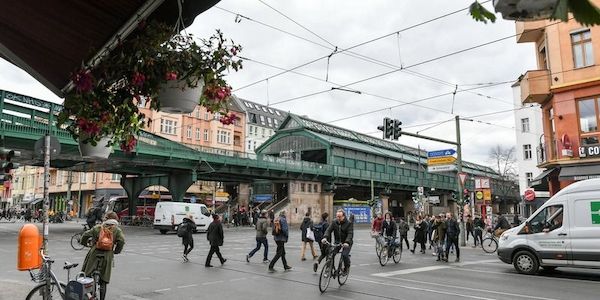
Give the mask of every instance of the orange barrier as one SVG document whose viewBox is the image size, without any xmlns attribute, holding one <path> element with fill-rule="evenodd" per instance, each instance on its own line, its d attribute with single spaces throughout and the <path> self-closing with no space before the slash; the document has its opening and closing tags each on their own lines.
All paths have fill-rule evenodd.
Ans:
<svg viewBox="0 0 600 300">
<path fill-rule="evenodd" d="M 23 271 L 40 268 L 42 264 L 42 260 L 40 252 L 42 245 L 42 238 L 37 227 L 32 224 L 25 224 L 20 230 L 18 238 L 18 249 L 17 270 Z"/>
</svg>

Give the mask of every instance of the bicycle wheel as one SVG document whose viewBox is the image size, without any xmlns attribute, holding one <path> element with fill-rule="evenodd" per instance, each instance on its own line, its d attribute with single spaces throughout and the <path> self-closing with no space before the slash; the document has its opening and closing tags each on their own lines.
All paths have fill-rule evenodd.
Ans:
<svg viewBox="0 0 600 300">
<path fill-rule="evenodd" d="M 382 249 L 382 244 L 379 239 L 379 237 L 378 237 L 376 238 L 375 239 L 376 243 L 375 247 L 377 256 L 379 257 L 381 249 Z"/>
<path fill-rule="evenodd" d="M 493 253 L 497 250 L 498 246 L 498 243 L 495 239 L 491 238 L 487 238 L 482 241 L 482 249 L 487 253 Z"/>
<path fill-rule="evenodd" d="M 26 297 L 26 300 L 37 299 L 49 300 L 54 299 L 65 299 L 65 295 L 59 289 L 57 283 L 52 281 L 50 289 L 50 294 L 46 296 L 45 291 L 46 283 L 39 284 L 32 289 Z M 61 282 L 60 285 L 63 292 L 66 288 L 66 285 Z"/>
<path fill-rule="evenodd" d="M 344 268 L 343 258 L 340 254 L 339 259 L 337 271 L 338 272 L 337 279 L 340 286 L 342 286 L 346 283 L 349 273 L 349 268 L 347 273 L 344 274 L 343 270 Z"/>
<path fill-rule="evenodd" d="M 394 261 L 396 264 L 400 262 L 402 254 L 402 250 L 397 246 L 395 248 L 394 246 L 394 251 L 392 256 Z"/>
<path fill-rule="evenodd" d="M 328 259 L 322 268 L 319 280 L 319 289 L 321 293 L 324 293 L 328 287 L 332 276 L 332 270 L 333 264 L 332 260 Z"/>
<path fill-rule="evenodd" d="M 383 246 L 380 251 L 378 255 L 379 259 L 379 262 L 381 266 L 385 266 L 387 263 L 389 259 L 388 250 L 388 246 Z"/>
<path fill-rule="evenodd" d="M 75 250 L 81 250 L 85 247 L 79 242 L 81 241 L 82 233 L 80 232 L 75 234 L 71 237 L 71 247 Z"/>
</svg>

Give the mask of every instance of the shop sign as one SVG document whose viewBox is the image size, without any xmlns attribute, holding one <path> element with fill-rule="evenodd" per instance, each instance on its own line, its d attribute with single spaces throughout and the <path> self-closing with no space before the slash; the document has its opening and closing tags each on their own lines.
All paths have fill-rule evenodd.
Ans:
<svg viewBox="0 0 600 300">
<path fill-rule="evenodd" d="M 579 157 L 582 158 L 587 158 L 600 157 L 600 144 L 595 144 L 597 145 L 590 145 L 580 146 L 579 149 Z"/>
</svg>

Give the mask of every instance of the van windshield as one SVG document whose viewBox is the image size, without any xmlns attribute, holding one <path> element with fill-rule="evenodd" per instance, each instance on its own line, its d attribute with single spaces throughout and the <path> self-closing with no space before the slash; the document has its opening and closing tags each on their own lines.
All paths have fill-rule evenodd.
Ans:
<svg viewBox="0 0 600 300">
<path fill-rule="evenodd" d="M 208 210 L 205 206 L 201 206 L 201 213 L 204 215 L 209 215 L 209 211 Z"/>
<path fill-rule="evenodd" d="M 554 230 L 554 229 L 562 227 L 563 217 L 563 205 L 552 205 L 554 206 L 549 206 L 540 211 L 529 223 L 530 225 L 530 233 L 537 233 Z"/>
</svg>

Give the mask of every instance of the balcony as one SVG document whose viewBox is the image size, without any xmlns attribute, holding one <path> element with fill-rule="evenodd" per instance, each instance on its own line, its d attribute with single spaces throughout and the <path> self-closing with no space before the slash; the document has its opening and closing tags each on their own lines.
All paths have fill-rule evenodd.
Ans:
<svg viewBox="0 0 600 300">
<path fill-rule="evenodd" d="M 523 104 L 530 103 L 535 103 L 542 104 L 548 100 L 551 95 L 550 90 L 550 74 L 549 70 L 546 69 L 542 70 L 533 70 L 527 71 L 521 80 L 520 84 L 521 92 L 521 99 Z"/>
<path fill-rule="evenodd" d="M 546 20 L 541 20 L 537 21 L 521 22 L 516 22 L 516 31 L 517 35 L 516 37 L 517 43 L 535 42 L 540 39 L 543 35 L 546 24 Z"/>
</svg>

